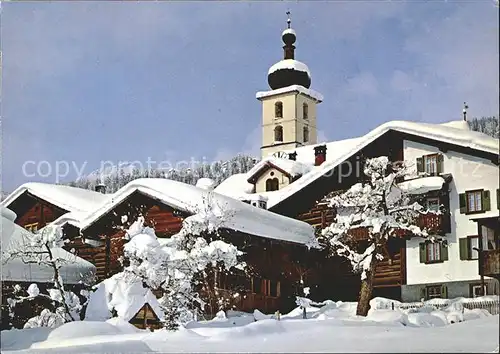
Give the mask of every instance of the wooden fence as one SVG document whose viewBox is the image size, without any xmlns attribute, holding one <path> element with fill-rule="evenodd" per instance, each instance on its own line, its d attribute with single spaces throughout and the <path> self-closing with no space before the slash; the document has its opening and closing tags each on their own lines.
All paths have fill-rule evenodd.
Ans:
<svg viewBox="0 0 500 354">
<path fill-rule="evenodd" d="M 465 308 L 470 310 L 475 309 L 482 309 L 487 310 L 490 314 L 494 315 L 498 315 L 500 312 L 500 307 L 499 300 L 481 300 L 467 299 L 464 301 L 456 302 L 452 301 L 432 302 L 431 303 L 423 302 L 400 303 L 394 302 L 387 302 L 377 305 L 377 309 L 393 309 L 391 310 L 399 309 L 405 311 L 409 311 L 417 309 L 426 306 L 431 306 L 439 310 L 441 310 L 453 304 L 461 309 Z"/>
</svg>

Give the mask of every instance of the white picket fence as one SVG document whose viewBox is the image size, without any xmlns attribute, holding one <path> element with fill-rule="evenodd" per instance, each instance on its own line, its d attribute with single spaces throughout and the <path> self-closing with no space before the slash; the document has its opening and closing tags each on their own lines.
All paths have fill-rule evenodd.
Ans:
<svg viewBox="0 0 500 354">
<path fill-rule="evenodd" d="M 469 299 L 461 299 L 461 301 L 446 300 L 440 301 L 412 302 L 408 303 L 390 302 L 386 302 L 382 304 L 377 304 L 377 309 L 393 309 L 391 310 L 399 309 L 405 311 L 409 311 L 420 308 L 424 306 L 431 306 L 439 310 L 443 309 L 449 306 L 453 303 L 458 303 L 460 307 L 465 308 L 470 310 L 475 309 L 482 309 L 487 310 L 490 314 L 494 315 L 498 315 L 500 312 L 500 306 L 499 299 L 493 300 L 478 300 L 471 298 Z"/>
</svg>

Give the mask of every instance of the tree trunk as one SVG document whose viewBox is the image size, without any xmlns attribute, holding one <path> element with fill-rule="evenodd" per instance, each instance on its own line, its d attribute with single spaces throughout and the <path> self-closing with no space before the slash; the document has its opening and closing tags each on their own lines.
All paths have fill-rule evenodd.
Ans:
<svg viewBox="0 0 500 354">
<path fill-rule="evenodd" d="M 377 251 L 376 249 L 373 253 L 370 267 L 370 271 L 368 271 L 366 275 L 367 275 L 365 279 L 361 281 L 361 287 L 359 295 L 357 308 L 356 315 L 361 316 L 367 316 L 370 307 L 369 303 L 372 297 L 374 276 L 376 271 L 376 268 L 378 261 L 376 257 Z"/>
</svg>

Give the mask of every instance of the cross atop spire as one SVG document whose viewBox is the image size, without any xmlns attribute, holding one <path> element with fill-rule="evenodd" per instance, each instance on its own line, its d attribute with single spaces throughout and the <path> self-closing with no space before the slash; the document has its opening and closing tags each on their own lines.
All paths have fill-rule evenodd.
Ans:
<svg viewBox="0 0 500 354">
<path fill-rule="evenodd" d="M 291 27 L 291 19 L 290 17 L 291 13 L 289 10 L 286 12 L 287 18 L 287 28 L 290 29 Z"/>
<path fill-rule="evenodd" d="M 463 120 L 466 121 L 467 121 L 467 109 L 469 108 L 467 104 L 465 103 L 467 102 L 464 102 L 463 115 Z"/>
</svg>

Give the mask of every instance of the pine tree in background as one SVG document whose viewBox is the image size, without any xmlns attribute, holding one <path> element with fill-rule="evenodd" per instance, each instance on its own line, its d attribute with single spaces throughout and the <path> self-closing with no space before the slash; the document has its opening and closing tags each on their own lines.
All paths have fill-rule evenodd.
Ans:
<svg viewBox="0 0 500 354">
<path fill-rule="evenodd" d="M 468 121 L 469 127 L 474 131 L 482 132 L 495 138 L 499 138 L 499 117 L 492 116 L 490 117 L 473 118 Z"/>
<path fill-rule="evenodd" d="M 104 172 L 103 181 L 106 186 L 106 193 L 113 193 L 128 183 L 139 178 L 165 178 L 190 184 L 195 185 L 198 179 L 204 177 L 213 179 L 217 184 L 234 174 L 247 172 L 259 161 L 252 157 L 244 155 L 238 155 L 226 161 L 220 161 L 210 164 L 205 162 L 197 165 L 178 169 L 172 168 L 168 170 L 162 169 L 156 169 L 142 170 L 133 166 L 117 167 L 108 173 Z M 95 190 L 96 184 L 100 182 L 99 170 L 89 176 L 83 177 L 75 181 L 68 183 L 70 186 L 88 189 Z"/>
</svg>

